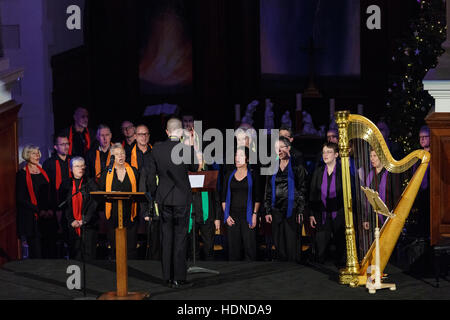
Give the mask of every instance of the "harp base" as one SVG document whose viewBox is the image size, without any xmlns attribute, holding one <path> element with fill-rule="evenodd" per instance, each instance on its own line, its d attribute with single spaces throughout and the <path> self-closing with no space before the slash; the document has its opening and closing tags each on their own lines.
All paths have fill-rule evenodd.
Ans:
<svg viewBox="0 0 450 320">
<path fill-rule="evenodd" d="M 370 294 L 375 294 L 377 290 L 386 289 L 390 289 L 391 291 L 395 291 L 396 289 L 396 285 L 391 283 L 382 283 L 377 285 L 377 284 L 372 283 L 372 282 L 370 279 L 366 284 L 366 288 L 367 288 Z"/>
<path fill-rule="evenodd" d="M 349 268 L 345 269 L 341 269 L 339 273 L 339 283 L 345 285 L 350 285 L 350 287 L 357 287 L 360 283 L 359 275 L 357 271 L 358 270 L 353 270 L 353 268 Z"/>
</svg>

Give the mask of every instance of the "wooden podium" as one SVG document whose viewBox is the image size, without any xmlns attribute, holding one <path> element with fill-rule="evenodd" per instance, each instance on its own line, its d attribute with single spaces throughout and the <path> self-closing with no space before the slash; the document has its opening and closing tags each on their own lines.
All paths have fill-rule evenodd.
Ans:
<svg viewBox="0 0 450 320">
<path fill-rule="evenodd" d="M 105 200 L 111 202 L 117 201 L 118 209 L 118 226 L 115 230 L 116 254 L 116 271 L 117 291 L 108 292 L 101 295 L 98 299 L 101 300 L 142 300 L 149 297 L 149 292 L 128 292 L 128 281 L 127 258 L 127 230 L 123 225 L 123 201 L 126 200 L 137 202 L 147 201 L 144 192 L 110 192 L 97 191 L 89 193 L 96 197 L 104 197 Z"/>
</svg>

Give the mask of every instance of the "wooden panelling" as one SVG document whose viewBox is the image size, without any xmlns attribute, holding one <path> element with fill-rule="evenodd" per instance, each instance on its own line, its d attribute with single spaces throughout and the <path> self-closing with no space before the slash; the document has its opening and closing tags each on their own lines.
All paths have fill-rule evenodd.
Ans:
<svg viewBox="0 0 450 320">
<path fill-rule="evenodd" d="M 18 161 L 17 118 L 17 114 L 21 106 L 12 100 L 0 106 L 0 198 L 0 265 L 10 260 L 18 259 L 18 245 L 16 227 L 16 214 L 15 191 L 15 176 L 18 169 Z"/>
<path fill-rule="evenodd" d="M 441 239 L 450 237 L 450 146 L 450 113 L 439 113 L 433 112 L 427 116 L 426 120 L 431 132 L 431 151 L 430 174 L 430 227 L 431 245 L 437 244 Z"/>
</svg>

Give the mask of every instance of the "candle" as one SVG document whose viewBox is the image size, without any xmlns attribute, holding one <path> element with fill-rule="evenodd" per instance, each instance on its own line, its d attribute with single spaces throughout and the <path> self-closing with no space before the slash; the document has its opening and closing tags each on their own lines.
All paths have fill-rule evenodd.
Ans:
<svg viewBox="0 0 450 320">
<path fill-rule="evenodd" d="M 301 111 L 302 109 L 302 95 L 301 93 L 297 93 L 296 96 L 296 110 Z"/>
<path fill-rule="evenodd" d="M 241 121 L 240 108 L 240 104 L 235 104 L 235 121 L 239 122 Z"/>
<path fill-rule="evenodd" d="M 363 115 L 363 105 L 362 104 L 358 104 L 357 109 L 359 115 Z"/>
<path fill-rule="evenodd" d="M 335 108 L 335 101 L 332 97 L 330 100 L 330 119 L 333 119 L 334 118 Z"/>
</svg>

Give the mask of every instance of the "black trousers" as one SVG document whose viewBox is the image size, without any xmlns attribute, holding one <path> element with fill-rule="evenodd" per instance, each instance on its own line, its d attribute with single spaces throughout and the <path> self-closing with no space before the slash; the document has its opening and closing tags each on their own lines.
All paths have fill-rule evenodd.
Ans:
<svg viewBox="0 0 450 320">
<path fill-rule="evenodd" d="M 256 261 L 256 233 L 255 229 L 250 229 L 249 225 L 246 218 L 240 218 L 236 215 L 232 217 L 236 223 L 231 227 L 227 225 L 228 251 L 229 261 L 237 261 L 242 260 L 242 249 L 244 252 L 244 260 L 249 261 Z"/>
<path fill-rule="evenodd" d="M 316 252 L 316 256 L 318 260 L 322 263 L 326 260 L 327 256 L 327 250 L 332 242 L 335 246 L 336 250 L 334 259 L 336 260 L 336 263 L 341 264 L 345 263 L 346 256 L 345 243 L 345 226 L 344 217 L 338 216 L 333 220 L 328 214 L 324 225 L 319 218 L 316 227 L 317 229 L 315 237 Z"/>
<path fill-rule="evenodd" d="M 276 248 L 276 252 L 277 258 L 283 261 L 300 261 L 301 247 L 301 241 L 300 226 L 301 225 L 297 224 L 295 215 L 293 215 L 289 218 L 285 218 L 285 212 L 274 213 L 272 216 L 272 235 L 274 244 Z"/>
<path fill-rule="evenodd" d="M 182 280 L 186 280 L 187 272 L 186 254 L 187 242 L 187 234 L 189 223 L 189 206 L 160 206 L 161 236 L 161 259 L 163 280 L 174 280 L 178 281 Z"/>
<path fill-rule="evenodd" d="M 202 223 L 195 223 L 196 239 L 196 245 L 195 249 L 196 253 L 196 259 L 201 258 L 208 260 L 214 260 L 214 246 L 215 226 L 213 220 L 209 219 Z M 192 256 L 193 250 L 192 246 L 193 242 L 192 235 L 193 237 L 193 231 L 192 229 L 188 236 L 189 246 L 188 244 L 189 249 L 188 256 Z M 201 250 L 199 245 L 200 241 L 204 244 L 201 248 Z"/>
<path fill-rule="evenodd" d="M 69 255 L 71 259 L 81 260 L 84 256 L 84 261 L 90 261 L 96 259 L 97 230 L 94 228 L 84 227 L 84 231 L 83 228 L 79 237 L 74 228 L 69 231 Z"/>
<path fill-rule="evenodd" d="M 58 224 L 55 216 L 49 218 L 40 218 L 38 221 L 40 232 L 41 238 L 42 254 L 42 258 L 49 259 L 53 259 L 57 258 L 57 246 L 56 248 Z"/>
<path fill-rule="evenodd" d="M 146 226 L 148 234 L 147 235 L 149 239 L 146 240 L 149 241 L 149 250 L 148 255 L 149 253 L 149 259 L 154 260 L 160 260 L 161 258 L 161 244 L 160 223 L 160 219 L 158 218 L 157 220 L 153 219 L 151 222 L 150 226 L 150 230 L 148 230 L 149 226 L 148 225 L 149 222 L 146 222 Z"/>
</svg>

